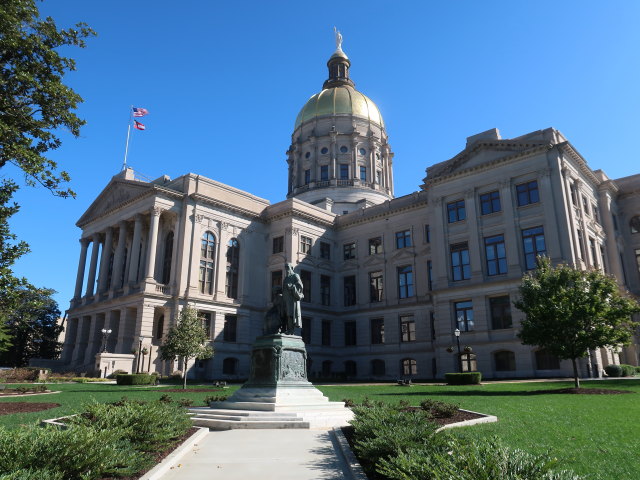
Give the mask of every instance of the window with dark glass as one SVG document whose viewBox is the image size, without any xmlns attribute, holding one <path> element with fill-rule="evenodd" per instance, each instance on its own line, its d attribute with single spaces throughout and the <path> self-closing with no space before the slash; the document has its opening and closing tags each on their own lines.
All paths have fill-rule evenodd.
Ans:
<svg viewBox="0 0 640 480">
<path fill-rule="evenodd" d="M 382 180 L 381 171 L 377 170 L 376 173 L 376 182 L 377 184 L 382 186 Z"/>
<path fill-rule="evenodd" d="M 199 284 L 201 293 L 211 295 L 213 292 L 213 279 L 215 259 L 215 236 L 210 232 L 205 232 L 201 240 L 201 250 L 200 269 Z"/>
<path fill-rule="evenodd" d="M 325 306 L 330 306 L 331 282 L 331 276 L 321 275 L 320 280 L 320 284 L 321 304 Z"/>
<path fill-rule="evenodd" d="M 546 255 L 546 248 L 543 227 L 539 226 L 533 228 L 522 230 L 523 248 L 525 256 L 525 261 L 526 269 L 529 270 L 536 268 L 536 257 L 540 255 Z"/>
<path fill-rule="evenodd" d="M 425 225 L 425 243 L 430 243 L 430 225 L 426 224 L 428 225 Z"/>
<path fill-rule="evenodd" d="M 321 154 L 323 154 L 323 155 L 328 153 L 328 151 L 329 151 L 327 147 L 322 147 L 321 150 Z"/>
<path fill-rule="evenodd" d="M 357 344 L 357 330 L 355 321 L 348 321 L 344 323 L 345 345 L 348 346 L 352 346 Z"/>
<path fill-rule="evenodd" d="M 311 272 L 306 270 L 300 270 L 300 278 L 303 285 L 303 297 L 300 301 L 308 303 L 312 301 L 311 298 L 312 291 L 311 284 Z"/>
<path fill-rule="evenodd" d="M 596 268 L 598 268 L 599 264 L 596 251 L 596 244 L 595 239 L 594 239 L 590 237 L 589 240 L 589 244 L 591 256 L 592 265 Z"/>
<path fill-rule="evenodd" d="M 522 184 L 516 185 L 517 200 L 518 206 L 523 206 L 539 202 L 539 194 L 537 181 L 533 181 L 527 182 Z"/>
<path fill-rule="evenodd" d="M 428 290 L 431 291 L 433 290 L 432 264 L 432 260 L 428 260 L 427 263 L 427 270 Z"/>
<path fill-rule="evenodd" d="M 617 216 L 614 214 L 612 214 L 612 219 L 615 231 L 618 231 L 619 227 L 618 228 Z"/>
<path fill-rule="evenodd" d="M 331 344 L 331 321 L 329 320 L 322 320 L 321 325 L 321 344 L 324 346 L 330 346 Z"/>
<path fill-rule="evenodd" d="M 545 349 L 540 349 L 535 352 L 536 370 L 556 370 L 560 368 L 560 362 L 557 356 L 554 355 Z"/>
<path fill-rule="evenodd" d="M 305 158 L 310 158 L 311 154 L 311 152 L 306 152 L 305 154 Z"/>
<path fill-rule="evenodd" d="M 328 181 L 329 177 L 329 170 L 327 165 L 324 165 L 320 167 L 320 180 L 323 181 Z"/>
<path fill-rule="evenodd" d="M 207 339 L 211 339 L 212 314 L 210 312 L 199 312 L 199 318 L 201 319 L 202 325 L 207 335 Z"/>
<path fill-rule="evenodd" d="M 403 230 L 405 231 L 396 232 L 395 236 L 396 238 L 396 248 L 399 249 L 409 247 L 412 245 L 411 240 L 411 230 Z"/>
<path fill-rule="evenodd" d="M 155 338 L 158 339 L 162 339 L 164 331 L 164 315 L 160 315 L 157 319 L 156 321 Z"/>
<path fill-rule="evenodd" d="M 436 339 L 435 318 L 435 315 L 433 311 L 429 312 L 430 323 L 431 339 L 434 340 Z"/>
<path fill-rule="evenodd" d="M 371 338 L 371 344 L 384 344 L 384 318 L 375 318 L 370 320 Z"/>
<path fill-rule="evenodd" d="M 364 156 L 366 155 L 366 150 L 363 148 L 358 149 L 359 155 Z"/>
<path fill-rule="evenodd" d="M 343 153 L 347 153 L 348 151 L 348 147 L 343 145 L 343 146 L 340 147 L 340 152 Z"/>
<path fill-rule="evenodd" d="M 312 238 L 302 235 L 300 237 L 300 252 L 304 254 L 309 254 L 311 253 L 312 243 Z"/>
<path fill-rule="evenodd" d="M 310 169 L 306 169 L 304 172 L 304 181 L 305 185 L 308 185 L 310 182 L 310 177 L 311 173 Z"/>
<path fill-rule="evenodd" d="M 582 196 L 582 200 L 583 210 L 586 215 L 590 215 L 589 204 L 590 206 L 588 199 L 584 196 Z"/>
<path fill-rule="evenodd" d="M 494 191 L 480 195 L 480 200 L 481 214 L 485 215 L 501 211 L 500 195 L 498 191 Z"/>
<path fill-rule="evenodd" d="M 284 239 L 283 235 L 278 237 L 274 237 L 272 241 L 272 253 L 274 254 L 278 253 L 282 253 L 284 249 Z"/>
<path fill-rule="evenodd" d="M 630 223 L 630 230 L 631 234 L 636 234 L 640 232 L 640 216 L 635 216 L 631 218 Z"/>
<path fill-rule="evenodd" d="M 238 296 L 238 287 L 239 265 L 239 244 L 237 239 L 233 238 L 228 242 L 227 255 L 226 290 L 227 297 L 236 299 Z"/>
<path fill-rule="evenodd" d="M 320 257 L 323 259 L 330 259 L 331 255 L 331 251 L 330 244 L 326 242 L 320 242 Z"/>
<path fill-rule="evenodd" d="M 599 248 L 600 250 L 600 257 L 602 261 L 602 270 L 606 273 L 610 272 L 609 271 L 607 264 L 607 258 L 605 252 L 604 246 L 601 244 Z"/>
<path fill-rule="evenodd" d="M 465 241 L 464 243 L 455 244 L 450 246 L 451 270 L 453 282 L 471 278 L 470 260 L 468 245 Z"/>
<path fill-rule="evenodd" d="M 359 170 L 360 172 L 360 180 L 364 182 L 367 180 L 366 173 L 366 167 L 364 166 L 360 166 Z"/>
<path fill-rule="evenodd" d="M 413 316 L 400 316 L 401 338 L 401 342 L 412 342 L 416 340 L 416 328 L 415 321 Z"/>
<path fill-rule="evenodd" d="M 404 376 L 418 375 L 417 374 L 417 363 L 415 359 L 407 358 L 401 360 L 402 371 Z"/>
<path fill-rule="evenodd" d="M 505 244 L 503 235 L 496 235 L 498 236 L 486 237 L 485 240 L 485 249 L 486 259 L 487 275 L 492 276 L 507 273 L 507 266 Z"/>
<path fill-rule="evenodd" d="M 344 362 L 344 367 L 345 373 L 347 377 L 353 377 L 357 375 L 357 364 L 354 360 L 349 360 Z"/>
<path fill-rule="evenodd" d="M 474 330 L 473 312 L 472 305 L 472 301 L 463 301 L 461 302 L 456 302 L 454 305 L 455 310 L 456 326 L 459 330 L 465 332 Z"/>
<path fill-rule="evenodd" d="M 577 229 L 578 244 L 579 248 L 580 258 L 584 260 L 585 259 L 584 242 L 584 237 L 581 229 Z"/>
<path fill-rule="evenodd" d="M 171 231 L 166 234 L 164 245 L 164 252 L 162 268 L 162 277 L 161 282 L 164 284 L 168 284 L 170 280 L 171 274 L 171 268 L 173 248 L 174 236 L 173 231 Z M 124 275 L 124 267 L 122 270 L 122 277 L 120 280 L 120 285 L 124 284 L 123 283 Z M 126 252 L 125 250 L 125 265 L 126 263 Z"/>
<path fill-rule="evenodd" d="M 493 354 L 494 358 L 495 370 L 498 371 L 515 371 L 516 367 L 515 354 L 511 351 L 498 351 Z"/>
<path fill-rule="evenodd" d="M 370 361 L 371 367 L 371 374 L 374 376 L 384 376 L 386 373 L 385 361 L 380 359 L 375 359 Z"/>
<path fill-rule="evenodd" d="M 407 265 L 409 266 L 397 267 L 398 287 L 398 295 L 400 299 L 412 297 L 414 296 L 414 289 L 413 278 L 412 265 Z"/>
<path fill-rule="evenodd" d="M 340 178 L 342 180 L 347 180 L 349 177 L 349 168 L 347 164 L 340 164 L 339 168 Z"/>
<path fill-rule="evenodd" d="M 370 302 L 378 302 L 382 301 L 383 297 L 383 275 L 382 271 L 378 271 L 369 273 L 370 295 Z"/>
<path fill-rule="evenodd" d="M 447 203 L 448 223 L 452 223 L 460 221 L 465 220 L 466 216 L 465 204 L 464 200 L 459 200 L 448 204 Z"/>
<path fill-rule="evenodd" d="M 322 372 L 322 376 L 326 378 L 331 377 L 332 373 L 332 364 L 333 362 L 329 360 L 326 360 L 322 362 L 322 368 L 321 366 Z"/>
<path fill-rule="evenodd" d="M 639 274 L 640 272 L 640 249 L 635 249 L 634 252 L 635 254 L 636 264 Z M 602 257 L 604 262 L 605 255 L 604 257 L 604 252 L 601 246 L 602 252 Z"/>
<path fill-rule="evenodd" d="M 592 209 L 593 217 L 596 222 L 596 223 L 600 224 L 600 221 L 599 210 L 597 206 L 598 205 L 592 204 L 591 209 Z"/>
<path fill-rule="evenodd" d="M 369 239 L 368 244 L 369 242 L 369 255 L 373 255 L 382 253 L 382 237 L 377 237 Z"/>
<path fill-rule="evenodd" d="M 355 241 L 350 243 L 344 244 L 343 249 L 344 256 L 343 254 L 344 261 L 345 260 L 352 259 L 356 258 L 356 245 Z"/>
<path fill-rule="evenodd" d="M 302 321 L 301 334 L 302 339 L 305 344 L 310 344 L 311 342 L 311 325 L 312 319 L 308 317 L 302 317 Z"/>
<path fill-rule="evenodd" d="M 577 199 L 578 195 L 577 192 L 577 188 L 575 184 L 575 182 L 572 182 L 570 186 L 570 192 L 572 203 L 575 206 L 577 206 Z"/>
<path fill-rule="evenodd" d="M 237 342 L 237 315 L 225 315 L 223 333 L 223 340 L 226 342 Z"/>
<path fill-rule="evenodd" d="M 283 274 L 282 270 L 271 271 L 271 296 L 272 302 L 275 298 L 278 290 L 281 291 L 283 279 Z M 279 289 L 276 287 L 280 287 Z"/>
<path fill-rule="evenodd" d="M 489 298 L 489 302 L 491 321 L 491 328 L 495 330 L 500 329 L 512 328 L 512 322 L 510 306 L 510 299 L 508 295 L 504 296 L 494 297 Z"/>
<path fill-rule="evenodd" d="M 476 355 L 472 353 L 461 353 L 460 356 L 460 364 L 463 372 L 468 372 L 477 371 L 477 362 Z"/>
<path fill-rule="evenodd" d="M 222 373 L 226 375 L 236 375 L 237 373 L 238 358 L 228 357 L 223 360 L 222 371 Z"/>
<path fill-rule="evenodd" d="M 344 306 L 351 306 L 356 304 L 356 276 L 347 276 L 343 278 L 344 286 Z"/>
</svg>

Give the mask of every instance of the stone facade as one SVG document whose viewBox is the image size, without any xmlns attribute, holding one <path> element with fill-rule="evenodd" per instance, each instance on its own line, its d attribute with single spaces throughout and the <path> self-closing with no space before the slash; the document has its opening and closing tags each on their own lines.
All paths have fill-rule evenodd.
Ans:
<svg viewBox="0 0 640 480">
<path fill-rule="evenodd" d="M 306 104 L 298 117 L 287 156 L 289 184 L 286 200 L 275 204 L 199 175 L 188 174 L 172 180 L 165 176 L 151 182 L 138 180 L 130 168 L 115 176 L 76 224 L 82 229 L 76 289 L 68 315 L 62 362 L 76 369 L 92 369 L 102 341 L 101 328 L 111 328 L 106 350 L 116 354 L 130 354 L 142 343 L 149 351 L 145 367 L 166 374 L 179 367 L 157 359 L 157 349 L 184 304 L 197 308 L 203 315 L 215 352 L 214 358 L 189 366 L 191 377 L 232 380 L 249 376 L 251 344 L 262 332 L 264 314 L 270 306 L 272 287 L 283 279 L 285 262 L 293 263 L 305 286 L 302 335 L 307 346 L 309 378 L 434 378 L 459 368 L 454 330 L 461 329 L 460 343 L 473 351 L 462 356 L 462 369 L 480 369 L 486 377 L 538 377 L 571 375 L 570 362 L 558 362 L 544 352 L 521 344 L 516 336 L 523 315 L 512 307 L 522 275 L 538 253 L 584 268 L 598 268 L 615 276 L 621 285 L 640 296 L 640 174 L 612 181 L 601 171 L 592 171 L 577 150 L 556 129 L 547 129 L 504 140 L 496 129 L 468 137 L 466 148 L 452 159 L 430 166 L 420 191 L 393 199 L 392 157 L 382 117 L 368 98 L 363 105 L 348 75 L 349 61 L 343 53 L 330 57 L 330 78 L 319 96 L 335 95 L 330 107 Z M 584 376 L 597 376 L 608 363 L 638 364 L 638 343 L 622 350 L 606 349 L 592 352 L 580 365 Z M 338 109 L 337 97 L 346 91 L 350 95 Z"/>
</svg>

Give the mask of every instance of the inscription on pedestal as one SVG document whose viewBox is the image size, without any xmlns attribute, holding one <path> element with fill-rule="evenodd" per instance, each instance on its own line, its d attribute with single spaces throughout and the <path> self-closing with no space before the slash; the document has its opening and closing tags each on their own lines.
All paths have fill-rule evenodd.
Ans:
<svg viewBox="0 0 640 480">
<path fill-rule="evenodd" d="M 271 382 L 274 380 L 273 357 L 273 352 L 269 349 L 261 349 L 252 351 L 252 378 L 257 382 Z"/>
<path fill-rule="evenodd" d="M 306 372 L 305 357 L 302 351 L 284 350 L 281 359 L 281 378 L 284 380 L 306 380 Z"/>
</svg>

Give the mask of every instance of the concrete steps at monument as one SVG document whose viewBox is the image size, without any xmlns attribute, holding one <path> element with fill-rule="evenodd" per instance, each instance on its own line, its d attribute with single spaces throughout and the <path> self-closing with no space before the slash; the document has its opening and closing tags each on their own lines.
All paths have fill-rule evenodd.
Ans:
<svg viewBox="0 0 640 480">
<path fill-rule="evenodd" d="M 248 429 L 282 429 L 297 428 L 310 429 L 310 424 L 295 413 L 285 413 L 224 409 L 219 409 L 203 407 L 204 408 L 190 408 L 189 411 L 192 420 L 195 426 L 203 427 L 207 427 L 213 430 Z"/>
</svg>

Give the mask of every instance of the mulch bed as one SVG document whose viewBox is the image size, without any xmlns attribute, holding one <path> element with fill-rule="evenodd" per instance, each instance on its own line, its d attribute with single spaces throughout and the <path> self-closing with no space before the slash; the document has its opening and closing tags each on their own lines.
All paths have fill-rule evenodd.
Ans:
<svg viewBox="0 0 640 480">
<path fill-rule="evenodd" d="M 220 391 L 223 389 L 219 388 L 189 388 L 185 389 L 179 388 L 161 388 L 160 391 L 163 392 L 189 393 L 212 392 Z"/>
<path fill-rule="evenodd" d="M 564 389 L 559 389 L 539 390 L 528 392 L 532 395 L 541 394 L 590 394 L 611 395 L 622 394 L 635 393 L 631 391 L 609 389 L 591 388 L 562 388 Z"/>
<path fill-rule="evenodd" d="M 0 402 L 0 415 L 6 415 L 20 413 L 28 413 L 46 410 L 48 409 L 55 408 L 61 405 L 57 403 L 47 403 L 25 402 Z"/>
</svg>

